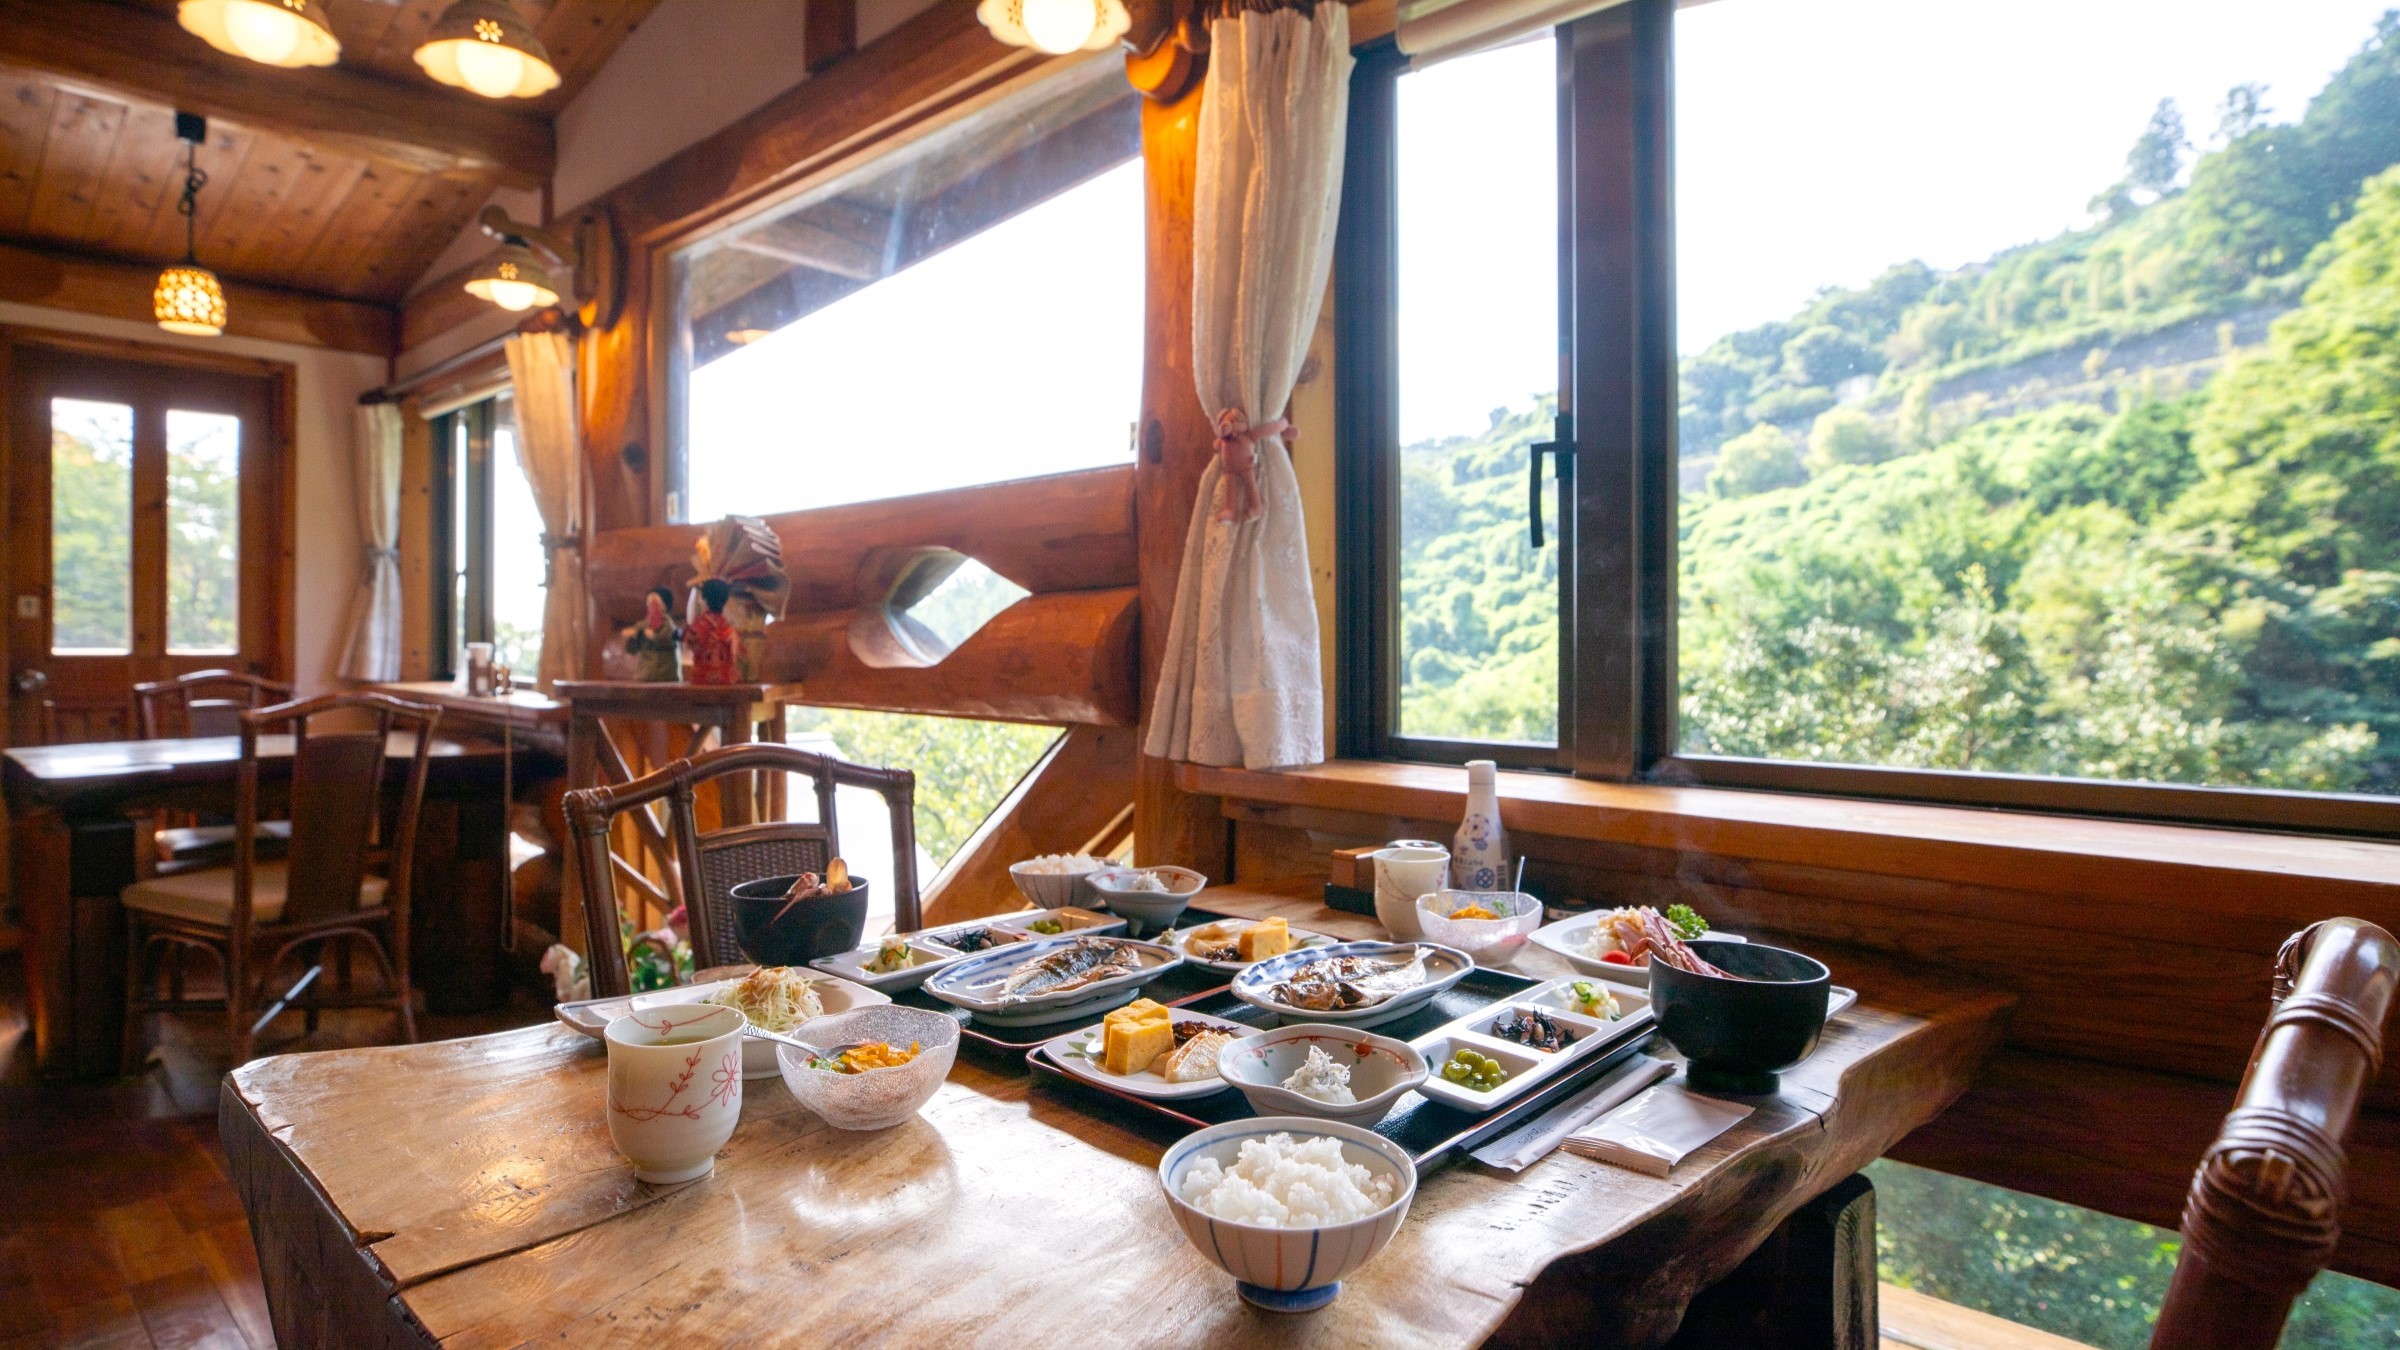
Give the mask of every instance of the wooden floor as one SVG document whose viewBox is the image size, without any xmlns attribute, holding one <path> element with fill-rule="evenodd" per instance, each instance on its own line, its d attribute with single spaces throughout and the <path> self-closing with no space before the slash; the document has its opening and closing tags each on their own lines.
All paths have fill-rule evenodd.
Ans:
<svg viewBox="0 0 2400 1350">
<path fill-rule="evenodd" d="M 20 956 L 0 954 L 0 1347 L 197 1347 L 266 1350 L 274 1344 L 247 1225 L 216 1145 L 216 1081 L 227 1066 L 228 1040 L 221 1021 L 196 1017 L 158 1019 L 159 1056 L 142 1077 L 100 1082 L 62 1082 L 35 1078 Z M 384 1043 L 398 1032 L 388 1012 L 328 1014 L 318 1034 L 301 1040 L 302 1018 L 289 1015 L 269 1029 L 260 1053 Z M 504 1013 L 468 1018 L 419 1016 L 419 1037 L 438 1040 L 546 1020 L 548 1009 L 522 992 Z"/>
<path fill-rule="evenodd" d="M 216 1082 L 226 1066 L 226 1035 L 214 1019 L 170 1018 L 158 1022 L 159 1053 L 145 1076 L 101 1082 L 58 1082 L 34 1077 L 20 957 L 0 954 L 0 1317 L 0 1347 L 204 1347 L 208 1350 L 270 1350 L 274 1343 L 246 1222 L 216 1145 Z M 2070 1350 L 2076 1344 L 1886 1285 L 1883 1291 L 1884 1350 Z M 384 1043 L 397 1029 L 388 1013 L 328 1015 L 318 1034 L 303 1040 L 297 1015 L 271 1028 L 261 1053 Z M 472 1018 L 419 1017 L 421 1039 L 445 1039 L 546 1020 L 547 1007 L 521 990 L 506 1011 Z"/>
</svg>

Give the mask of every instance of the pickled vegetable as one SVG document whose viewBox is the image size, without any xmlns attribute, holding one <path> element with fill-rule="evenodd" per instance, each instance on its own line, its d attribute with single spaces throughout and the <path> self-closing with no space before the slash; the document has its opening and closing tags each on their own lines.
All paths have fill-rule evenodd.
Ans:
<svg viewBox="0 0 2400 1350">
<path fill-rule="evenodd" d="M 1469 1049 L 1461 1048 L 1456 1050 L 1441 1069 L 1444 1080 L 1481 1092 L 1489 1092 L 1506 1082 L 1509 1076 L 1508 1070 L 1496 1060 Z"/>
</svg>

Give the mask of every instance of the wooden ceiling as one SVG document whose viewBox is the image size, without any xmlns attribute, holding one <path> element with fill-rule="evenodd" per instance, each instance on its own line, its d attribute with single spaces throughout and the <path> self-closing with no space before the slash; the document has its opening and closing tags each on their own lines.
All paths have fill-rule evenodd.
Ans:
<svg viewBox="0 0 2400 1350">
<path fill-rule="evenodd" d="M 202 261 L 228 279 L 386 305 L 395 305 L 469 220 L 496 184 L 544 182 L 555 158 L 550 119 L 581 89 L 658 0 L 515 0 L 558 64 L 563 84 L 544 98 L 503 106 L 433 83 L 410 56 L 448 0 L 326 0 L 330 20 L 344 47 L 339 65 L 325 70 L 279 71 L 218 53 L 173 25 L 174 0 L 0 0 L 0 243 L 142 263 L 163 263 L 183 253 L 181 146 L 172 133 L 175 107 L 209 114 L 209 136 L 198 162 L 209 178 L 200 198 L 198 251 Z"/>
</svg>

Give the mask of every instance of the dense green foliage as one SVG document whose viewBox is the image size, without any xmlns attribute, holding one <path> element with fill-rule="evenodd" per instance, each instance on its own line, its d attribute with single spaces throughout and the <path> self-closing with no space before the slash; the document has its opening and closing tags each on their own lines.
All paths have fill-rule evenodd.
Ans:
<svg viewBox="0 0 2400 1350">
<path fill-rule="evenodd" d="M 2175 1232 L 1885 1160 L 1868 1167 L 1876 1196 L 1879 1275 L 1888 1282 L 2106 1350 L 2142 1350 L 2148 1343 L 2181 1245 Z M 2281 1344 L 2288 1350 L 2344 1350 L 2400 1344 L 2400 1291 L 2333 1274 L 2321 1275 L 2296 1305 Z"/>
<path fill-rule="evenodd" d="M 2389 16 L 2295 123 L 2263 122 L 2251 86 L 2227 95 L 2219 140 L 2180 189 L 2181 121 L 2162 106 L 2091 226 L 1947 274 L 1907 262 L 1859 289 L 1827 289 L 1792 319 L 1729 335 L 1685 362 L 1679 594 L 1683 745 L 1713 753 L 2198 783 L 2400 793 L 2400 169 L 2400 44 L 2400 16 Z M 1549 430 L 1548 407 L 1498 412 L 1486 433 L 1403 451 L 1404 729 L 1510 739 L 1543 730 L 1555 700 L 1554 553 L 1524 544 L 1524 446 Z"/>
<path fill-rule="evenodd" d="M 788 726 L 795 732 L 822 731 L 832 735 L 841 757 L 860 764 L 907 768 L 916 775 L 915 819 L 918 842 L 936 869 L 944 864 L 1040 758 L 1058 734 L 1055 728 L 952 718 L 797 707 L 789 713 Z"/>
<path fill-rule="evenodd" d="M 218 414 L 170 413 L 168 420 L 168 544 L 166 560 L 168 639 L 170 650 L 191 652 L 234 651 L 239 646 L 238 617 L 239 559 L 238 420 Z"/>
<path fill-rule="evenodd" d="M 53 645 L 62 649 L 130 650 L 131 637 L 132 446 L 130 425 L 125 426 L 121 444 L 92 418 L 75 424 L 54 426 L 52 438 L 51 524 Z"/>
</svg>

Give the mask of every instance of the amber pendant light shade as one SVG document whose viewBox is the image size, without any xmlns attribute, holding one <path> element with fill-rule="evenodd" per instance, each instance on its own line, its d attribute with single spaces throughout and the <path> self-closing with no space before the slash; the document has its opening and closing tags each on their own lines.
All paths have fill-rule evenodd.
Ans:
<svg viewBox="0 0 2400 1350">
<path fill-rule="evenodd" d="M 288 68 L 332 65 L 342 50 L 324 15 L 321 0 L 180 0 L 177 10 L 178 24 L 222 52 L 271 66 Z"/>
<path fill-rule="evenodd" d="M 206 138 L 205 118 L 180 111 L 175 114 L 176 137 L 186 143 L 187 159 L 185 183 L 176 208 L 187 224 L 187 253 L 182 263 L 164 268 L 154 288 L 154 316 L 162 330 L 192 336 L 220 336 L 227 321 L 227 306 L 220 280 L 196 260 L 196 215 L 198 194 L 208 176 L 196 166 L 196 151 Z"/>
<path fill-rule="evenodd" d="M 414 54 L 414 59 L 434 80 L 491 98 L 533 98 L 558 86 L 561 80 L 542 43 L 506 0 L 458 0 L 438 19 Z"/>
</svg>

